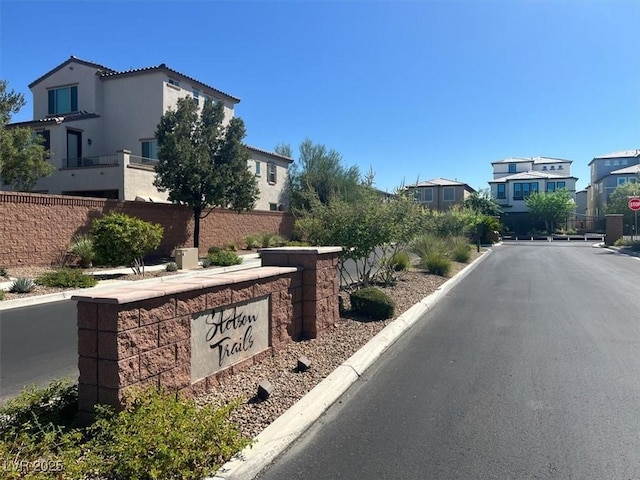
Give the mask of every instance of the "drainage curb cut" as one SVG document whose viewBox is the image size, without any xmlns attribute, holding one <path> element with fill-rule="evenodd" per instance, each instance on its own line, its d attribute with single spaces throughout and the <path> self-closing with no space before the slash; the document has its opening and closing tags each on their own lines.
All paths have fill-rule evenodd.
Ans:
<svg viewBox="0 0 640 480">
<path fill-rule="evenodd" d="M 440 287 L 435 292 L 414 305 L 381 331 L 308 393 L 261 432 L 254 440 L 254 445 L 246 448 L 219 469 L 213 477 L 208 477 L 203 480 L 248 480 L 253 478 L 272 462 L 314 423 L 375 361 L 443 297 L 482 261 L 492 253 L 490 249 L 481 256 Z"/>
</svg>

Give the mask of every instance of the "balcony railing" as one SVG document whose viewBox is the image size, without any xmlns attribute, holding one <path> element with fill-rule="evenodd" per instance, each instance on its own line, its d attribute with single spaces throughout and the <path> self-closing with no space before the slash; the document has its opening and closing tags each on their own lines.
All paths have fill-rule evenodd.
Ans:
<svg viewBox="0 0 640 480">
<path fill-rule="evenodd" d="M 154 167 L 158 164 L 158 160 L 150 158 L 137 156 L 133 155 L 129 155 L 129 163 L 132 164 L 142 165 L 146 165 Z"/>
<path fill-rule="evenodd" d="M 70 158 L 64 159 L 64 164 L 66 168 L 80 168 L 100 166 L 117 165 L 118 163 L 118 154 L 109 155 L 86 157 Z"/>
</svg>

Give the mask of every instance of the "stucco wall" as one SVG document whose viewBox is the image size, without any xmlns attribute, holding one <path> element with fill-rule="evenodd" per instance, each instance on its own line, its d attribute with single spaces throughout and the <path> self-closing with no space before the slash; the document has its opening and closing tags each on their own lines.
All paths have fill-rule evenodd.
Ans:
<svg viewBox="0 0 640 480">
<path fill-rule="evenodd" d="M 7 267 L 22 265 L 49 265 L 55 262 L 65 253 L 73 235 L 89 231 L 93 220 L 111 211 L 119 211 L 138 218 L 164 225 L 164 238 L 156 254 L 171 255 L 175 247 L 193 247 L 193 220 L 191 210 L 183 206 L 129 201 L 121 201 L 51 195 L 0 192 L 0 265 Z M 215 210 L 201 221 L 200 246 L 200 255 L 204 256 L 210 245 L 223 245 L 231 240 L 241 244 L 244 236 L 264 232 L 275 232 L 290 238 L 293 226 L 293 216 L 285 212 L 248 212 L 240 214 L 226 210 Z"/>
</svg>

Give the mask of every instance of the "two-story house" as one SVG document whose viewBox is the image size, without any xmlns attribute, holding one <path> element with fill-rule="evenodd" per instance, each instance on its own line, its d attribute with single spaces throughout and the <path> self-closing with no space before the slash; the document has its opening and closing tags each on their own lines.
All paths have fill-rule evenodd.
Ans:
<svg viewBox="0 0 640 480">
<path fill-rule="evenodd" d="M 117 71 L 95 63 L 73 57 L 44 74 L 29 85 L 33 95 L 33 120 L 12 125 L 28 126 L 44 138 L 45 146 L 51 153 L 50 161 L 56 168 L 53 174 L 39 181 L 34 191 L 47 193 L 131 200 L 167 201 L 167 192 L 160 192 L 152 185 L 155 175 L 154 166 L 157 162 L 157 142 L 154 135 L 161 116 L 170 108 L 176 108 L 178 98 L 190 97 L 202 107 L 205 97 L 223 103 L 226 123 L 234 116 L 234 106 L 240 102 L 238 98 L 170 68 L 165 65 L 122 71 Z M 257 210 L 283 210 L 283 192 L 288 169 L 292 159 L 261 149 L 249 147 L 251 157 L 247 167 L 257 176 L 260 195 L 256 205 Z"/>
<path fill-rule="evenodd" d="M 595 218 L 602 217 L 605 212 L 605 207 L 613 190 L 618 186 L 628 182 L 636 182 L 640 168 L 640 149 L 630 150 L 618 151 L 599 156 L 593 158 L 589 164 L 590 170 L 590 187 L 588 188 L 587 209 L 587 215 Z"/>
<path fill-rule="evenodd" d="M 445 211 L 450 209 L 453 205 L 460 204 L 476 190 L 465 183 L 454 180 L 450 180 L 442 178 L 436 178 L 434 179 L 417 183 L 413 185 L 405 186 L 406 190 L 412 193 L 415 200 L 421 205 L 432 210 Z"/>
<path fill-rule="evenodd" d="M 505 215 L 503 222 L 510 229 L 515 231 L 528 230 L 531 226 L 526 199 L 534 192 L 547 192 L 562 189 L 568 190 L 575 199 L 575 189 L 577 178 L 572 176 L 570 172 L 572 161 L 570 160 L 545 157 L 532 157 L 528 158 L 512 157 L 492 163 L 493 171 L 493 180 L 489 182 L 492 197 L 501 207 Z"/>
</svg>

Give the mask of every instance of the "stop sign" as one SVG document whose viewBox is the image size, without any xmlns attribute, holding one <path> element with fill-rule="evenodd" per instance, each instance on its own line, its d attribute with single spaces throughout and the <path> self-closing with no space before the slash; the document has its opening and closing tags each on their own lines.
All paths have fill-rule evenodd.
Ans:
<svg viewBox="0 0 640 480">
<path fill-rule="evenodd" d="M 636 197 L 632 198 L 628 201 L 628 206 L 631 210 L 636 211 L 640 210 L 640 198 Z"/>
</svg>

